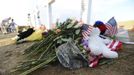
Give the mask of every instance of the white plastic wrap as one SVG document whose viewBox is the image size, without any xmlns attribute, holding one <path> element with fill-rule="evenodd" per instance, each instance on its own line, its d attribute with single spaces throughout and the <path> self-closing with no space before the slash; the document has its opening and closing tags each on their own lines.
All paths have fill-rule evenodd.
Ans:
<svg viewBox="0 0 134 75">
<path fill-rule="evenodd" d="M 118 40 L 124 43 L 126 42 L 130 42 L 130 40 L 129 36 L 128 31 L 122 28 L 120 28 L 119 27 L 118 32 L 116 36 L 117 40 Z"/>
</svg>

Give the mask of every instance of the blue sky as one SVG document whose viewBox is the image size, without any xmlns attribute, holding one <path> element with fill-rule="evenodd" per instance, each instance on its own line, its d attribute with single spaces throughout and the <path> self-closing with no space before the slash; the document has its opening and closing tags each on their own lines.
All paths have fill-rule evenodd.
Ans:
<svg viewBox="0 0 134 75">
<path fill-rule="evenodd" d="M 96 20 L 100 20 L 105 22 L 113 16 L 115 16 L 115 19 L 118 21 L 130 20 L 134 20 L 134 0 L 92 0 L 91 19 L 91 24 L 93 24 Z M 46 12 L 45 4 L 44 0 L 0 0 L 0 10 L 1 8 L 0 17 L 0 21 L 5 18 L 10 16 L 14 18 L 17 24 L 18 23 L 19 25 L 23 25 L 27 24 L 27 13 L 29 13 L 33 14 L 36 10 L 35 9 L 37 4 L 40 10 L 41 19 L 42 23 L 45 23 L 47 17 L 45 16 L 48 15 L 44 12 Z M 56 0 L 56 2 L 52 5 L 53 9 L 53 22 L 55 22 L 56 18 L 60 18 L 60 20 L 64 20 L 69 17 L 76 17 L 78 20 L 80 17 L 80 10 L 81 0 Z"/>
<path fill-rule="evenodd" d="M 107 21 L 110 17 L 115 16 L 115 17 L 117 20 L 117 21 L 132 20 L 133 19 L 134 21 L 134 13 L 133 15 L 134 9 L 134 0 L 93 0 L 92 11 L 92 22 L 98 19 L 99 20 Z M 100 2 L 97 2 L 98 1 Z"/>
</svg>

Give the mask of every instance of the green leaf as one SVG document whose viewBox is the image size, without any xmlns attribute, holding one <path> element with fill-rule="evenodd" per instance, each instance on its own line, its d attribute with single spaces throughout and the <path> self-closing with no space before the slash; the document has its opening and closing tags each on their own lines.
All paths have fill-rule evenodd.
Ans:
<svg viewBox="0 0 134 75">
<path fill-rule="evenodd" d="M 62 42 L 62 40 L 60 39 L 56 42 L 61 44 Z"/>
<path fill-rule="evenodd" d="M 63 38 L 60 40 L 65 41 L 69 41 L 69 39 Z"/>
<path fill-rule="evenodd" d="M 80 29 L 77 29 L 75 32 L 76 36 L 77 35 L 80 33 Z"/>
<path fill-rule="evenodd" d="M 59 36 L 55 38 L 54 41 L 59 39 L 63 36 Z"/>
<path fill-rule="evenodd" d="M 67 29 L 72 27 L 73 25 L 74 24 L 69 24 L 68 26 L 67 24 Z"/>
<path fill-rule="evenodd" d="M 79 28 L 81 26 L 77 24 L 77 25 L 74 26 L 74 28 Z"/>
</svg>

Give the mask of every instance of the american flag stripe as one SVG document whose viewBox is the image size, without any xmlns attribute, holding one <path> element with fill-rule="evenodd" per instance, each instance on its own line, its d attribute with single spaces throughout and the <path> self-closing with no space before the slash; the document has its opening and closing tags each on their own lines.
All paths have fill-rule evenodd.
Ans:
<svg viewBox="0 0 134 75">
<path fill-rule="evenodd" d="M 106 22 L 106 26 L 108 30 L 106 33 L 107 34 L 111 36 L 113 36 L 117 34 L 117 26 L 112 26 L 111 24 L 107 23 Z"/>
<path fill-rule="evenodd" d="M 112 26 L 107 23 L 106 26 L 108 30 L 110 35 L 112 34 Z"/>
<path fill-rule="evenodd" d="M 83 39 L 86 39 L 86 36 L 88 35 L 83 34 Z"/>
<path fill-rule="evenodd" d="M 84 40 L 86 35 L 83 33 L 82 32 L 83 38 Z"/>
<path fill-rule="evenodd" d="M 88 36 L 88 34 L 87 33 L 83 33 L 83 37 L 85 40 Z"/>
<path fill-rule="evenodd" d="M 115 41 L 113 39 L 107 46 L 108 48 L 112 48 L 113 44 L 114 46 Z"/>
<path fill-rule="evenodd" d="M 109 45 L 108 43 L 107 46 L 109 48 L 111 44 L 113 41 L 114 40 L 110 41 Z"/>
<path fill-rule="evenodd" d="M 116 25 L 114 28 L 115 32 L 113 33 L 117 34 L 118 30 Z"/>
<path fill-rule="evenodd" d="M 113 28 L 113 34 L 112 35 L 116 34 L 117 32 L 117 27 L 115 25 Z"/>
<path fill-rule="evenodd" d="M 106 46 L 112 50 L 116 50 L 119 49 L 119 48 L 121 44 L 121 42 L 116 40 L 113 40 Z M 118 48 L 118 46 L 119 46 L 119 47 Z"/>
<path fill-rule="evenodd" d="M 113 46 L 112 49 L 112 50 L 116 50 L 119 43 L 119 41 L 116 41 Z"/>
<path fill-rule="evenodd" d="M 92 30 L 93 29 L 88 29 L 89 34 Z"/>
<path fill-rule="evenodd" d="M 82 33 L 83 37 L 83 39 L 86 39 L 87 35 L 86 33 Z"/>
<path fill-rule="evenodd" d="M 87 39 L 87 36 L 88 38 L 93 28 L 94 27 L 89 25 L 87 29 L 83 29 L 82 36 L 83 34 L 83 39 Z"/>
<path fill-rule="evenodd" d="M 89 35 L 90 31 L 85 31 L 86 34 Z"/>
<path fill-rule="evenodd" d="M 93 28 L 89 27 L 87 31 L 90 32 L 91 32 Z"/>
</svg>

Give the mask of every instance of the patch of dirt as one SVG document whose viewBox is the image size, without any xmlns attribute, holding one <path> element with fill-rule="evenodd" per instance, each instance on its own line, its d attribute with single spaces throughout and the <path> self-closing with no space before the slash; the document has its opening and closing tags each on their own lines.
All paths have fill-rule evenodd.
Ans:
<svg viewBox="0 0 134 75">
<path fill-rule="evenodd" d="M 98 66 L 95 68 L 82 68 L 74 70 L 70 70 L 63 67 L 59 64 L 49 65 L 48 66 L 33 72 L 34 73 L 28 74 L 31 75 L 134 75 L 134 45 L 129 45 L 123 44 L 123 50 L 119 51 L 119 57 L 118 59 L 114 59 L 108 64 L 103 65 L 99 66 Z M 22 61 L 20 60 L 24 60 L 23 54 L 24 50 L 33 44 L 33 42 L 26 43 L 20 44 L 17 45 L 12 43 L 8 44 L 4 44 L 12 41 L 9 40 L 9 37 L 10 38 L 16 35 L 16 33 L 11 33 L 13 34 L 5 34 L 7 35 L 0 34 L 0 41 L 3 41 L 3 40 L 8 39 L 8 40 L 9 41 L 4 41 L 5 42 L 3 43 L 0 42 L 0 71 L 0 75 L 19 75 L 17 74 L 11 74 L 10 71 Z M 134 32 L 129 32 L 131 41 L 134 41 Z"/>
<path fill-rule="evenodd" d="M 34 43 L 25 43 L 16 45 L 15 42 L 14 42 L 10 39 L 16 35 L 15 33 L 10 33 L 12 34 L 4 34 L 6 35 L 0 34 L 0 35 L 2 39 L 0 39 L 0 75 L 11 75 L 9 72 L 16 66 L 17 66 L 18 63 L 22 60 L 23 60 L 23 54 L 24 50 L 33 44 Z"/>
</svg>

